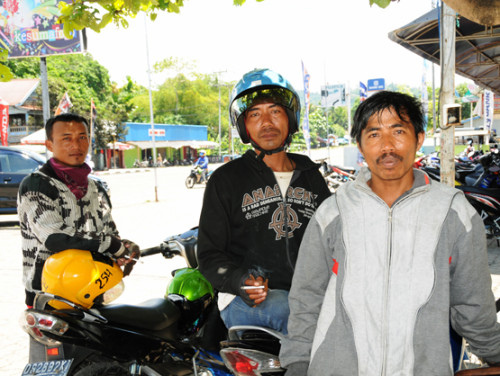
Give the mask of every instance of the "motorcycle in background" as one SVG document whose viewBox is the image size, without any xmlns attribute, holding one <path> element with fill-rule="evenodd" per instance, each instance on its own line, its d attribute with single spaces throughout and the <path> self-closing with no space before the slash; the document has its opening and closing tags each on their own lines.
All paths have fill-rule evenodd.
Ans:
<svg viewBox="0 0 500 376">
<path fill-rule="evenodd" d="M 480 157 L 474 165 L 469 164 L 463 165 L 459 162 L 456 166 L 456 181 L 455 188 L 464 192 L 465 196 L 469 202 L 476 210 L 483 221 L 488 239 L 495 238 L 500 246 L 500 189 L 498 183 L 499 179 L 500 163 L 500 157 L 497 152 L 493 152 Z M 422 163 L 422 161 L 418 161 L 418 166 L 414 165 L 427 173 L 433 180 L 440 181 L 440 163 L 434 159 L 433 163 Z"/>
<path fill-rule="evenodd" d="M 186 179 L 185 184 L 188 189 L 189 189 L 193 188 L 195 184 L 206 184 L 212 172 L 213 171 L 207 171 L 206 179 L 202 179 L 202 168 L 199 166 L 194 166 L 190 173 L 190 174 Z"/>
<path fill-rule="evenodd" d="M 329 165 L 324 161 L 322 164 L 323 175 L 328 186 L 332 194 L 338 187 L 346 182 L 356 180 L 356 172 L 354 169 L 350 168 L 341 167 L 333 165 Z"/>
</svg>

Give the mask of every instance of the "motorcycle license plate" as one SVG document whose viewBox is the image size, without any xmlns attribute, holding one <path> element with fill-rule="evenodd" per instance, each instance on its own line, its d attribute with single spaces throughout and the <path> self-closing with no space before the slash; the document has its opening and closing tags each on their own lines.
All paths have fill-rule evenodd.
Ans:
<svg viewBox="0 0 500 376">
<path fill-rule="evenodd" d="M 30 363 L 26 365 L 21 376 L 66 376 L 68 373 L 73 359 L 67 359 L 63 360 L 57 360 L 41 362 L 34 363 Z"/>
</svg>

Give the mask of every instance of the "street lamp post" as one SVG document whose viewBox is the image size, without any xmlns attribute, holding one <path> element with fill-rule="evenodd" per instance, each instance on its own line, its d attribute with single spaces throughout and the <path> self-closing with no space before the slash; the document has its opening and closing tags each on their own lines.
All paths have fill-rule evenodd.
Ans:
<svg viewBox="0 0 500 376">
<path fill-rule="evenodd" d="M 116 159 L 115 155 L 116 149 L 115 150 L 116 137 L 116 133 L 114 132 L 112 132 L 113 142 L 112 159 L 112 165 L 116 170 Z"/>
</svg>

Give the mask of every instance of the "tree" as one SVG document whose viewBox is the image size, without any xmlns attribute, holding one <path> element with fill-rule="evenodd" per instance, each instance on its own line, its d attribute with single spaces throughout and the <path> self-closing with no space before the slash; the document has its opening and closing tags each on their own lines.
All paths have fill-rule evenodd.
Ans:
<svg viewBox="0 0 500 376">
<path fill-rule="evenodd" d="M 112 138 L 111 133 L 114 129 L 118 139 L 127 132 L 120 124 L 127 120 L 128 113 L 133 107 L 132 98 L 138 88 L 129 77 L 127 83 L 122 89 L 112 85 L 107 69 L 94 60 L 90 54 L 54 55 L 47 59 L 47 64 L 49 95 L 51 113 L 53 114 L 62 96 L 67 92 L 73 105 L 71 111 L 89 118 L 90 114 L 91 99 L 95 103 L 98 115 L 95 126 L 96 136 L 96 144 L 103 148 Z M 10 59 L 6 63 L 15 78 L 38 78 L 40 74 L 39 58 Z M 37 90 L 41 93 L 40 85 Z"/>
<path fill-rule="evenodd" d="M 179 13 L 184 4 L 184 0 L 158 0 L 154 1 L 148 0 L 121 1 L 109 0 L 73 0 L 71 3 L 59 2 L 59 7 L 61 11 L 60 22 L 64 24 L 64 32 L 68 37 L 74 29 L 81 30 L 85 28 L 89 28 L 98 32 L 107 25 L 111 23 L 124 27 L 128 26 L 127 18 L 133 18 L 140 12 L 145 12 L 154 22 L 159 12 Z M 244 4 L 246 0 L 233 0 L 234 5 L 240 5 Z"/>
<path fill-rule="evenodd" d="M 228 88 L 232 87 L 235 83 L 227 83 L 218 81 L 217 76 L 212 74 L 200 74 L 195 71 L 196 67 L 195 63 L 171 57 L 155 64 L 154 68 L 157 73 L 167 73 L 169 77 L 152 92 L 154 115 L 154 123 L 175 124 L 208 125 L 208 139 L 218 142 L 219 128 L 219 87 L 221 101 L 220 105 L 221 111 L 221 149 L 229 150 L 229 118 L 228 114 L 229 96 Z M 148 90 L 136 91 L 136 95 L 131 101 L 134 107 L 129 116 L 129 120 L 137 122 L 150 122 L 149 95 Z"/>
</svg>

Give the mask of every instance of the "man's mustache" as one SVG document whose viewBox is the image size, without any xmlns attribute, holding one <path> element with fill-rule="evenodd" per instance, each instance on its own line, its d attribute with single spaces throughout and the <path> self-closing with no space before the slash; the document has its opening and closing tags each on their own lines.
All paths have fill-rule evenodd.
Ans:
<svg viewBox="0 0 500 376">
<path fill-rule="evenodd" d="M 383 163 L 385 159 L 390 157 L 400 160 L 398 161 L 403 161 L 403 157 L 402 157 L 397 154 L 393 152 L 389 152 L 391 153 L 385 153 L 376 159 L 376 163 L 378 164 Z"/>
</svg>

